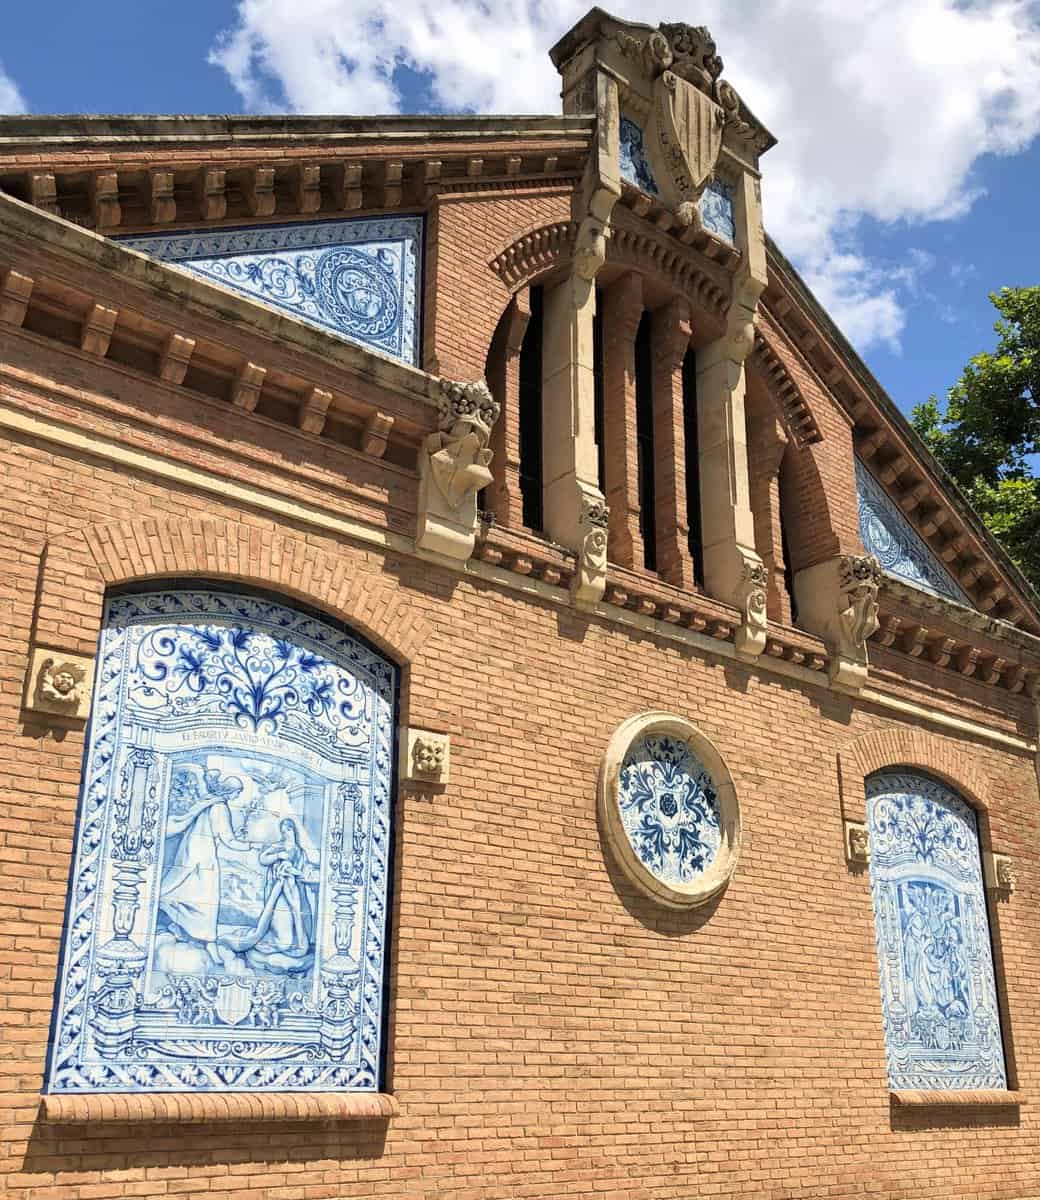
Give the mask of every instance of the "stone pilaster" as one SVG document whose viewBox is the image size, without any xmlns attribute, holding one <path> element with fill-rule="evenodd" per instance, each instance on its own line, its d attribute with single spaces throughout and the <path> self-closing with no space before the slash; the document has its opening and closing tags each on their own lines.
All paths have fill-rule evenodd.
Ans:
<svg viewBox="0 0 1040 1200">
<path fill-rule="evenodd" d="M 491 443 L 495 464 L 494 477 L 487 491 L 488 506 L 502 526 L 519 528 L 522 524 L 522 497 L 520 485 L 520 375 L 519 368 L 520 352 L 530 317 L 530 290 L 524 286 L 513 298 L 504 316 L 497 341 L 493 349 L 494 360 L 489 384 L 501 410 L 500 418 L 492 430 Z"/>
<path fill-rule="evenodd" d="M 609 220 L 620 191 L 619 164 L 619 112 L 616 80 L 601 70 L 590 70 L 574 100 L 580 110 L 596 115 L 596 137 L 579 194 L 574 199 L 573 212 L 578 228 L 570 273 L 554 286 L 546 288 L 544 297 L 542 391 L 543 423 L 543 519 L 547 535 L 577 553 L 578 563 L 571 588 L 576 605 L 592 606 L 602 598 L 606 580 L 606 539 L 603 535 L 604 501 L 598 482 L 593 359 L 593 322 L 595 311 L 595 279 L 605 260 Z"/>
<path fill-rule="evenodd" d="M 602 292 L 603 306 L 604 390 L 605 492 L 610 509 L 608 551 L 610 560 L 629 568 L 643 568 L 644 550 L 640 527 L 640 506 L 637 439 L 635 338 L 644 309 L 642 277 L 631 271 Z"/>
<path fill-rule="evenodd" d="M 653 371 L 653 391 L 657 569 L 662 578 L 677 586 L 691 589 L 694 584 L 694 569 L 689 547 L 689 524 L 687 520 L 684 415 L 682 370 L 691 335 L 690 307 L 683 298 L 676 298 L 653 313 L 651 332 Z"/>
<path fill-rule="evenodd" d="M 744 618 L 736 639 L 739 650 L 755 656 L 764 650 L 766 629 L 766 573 L 755 547 L 754 524 L 750 502 L 745 406 L 745 361 L 753 349 L 758 301 L 767 284 L 765 245 L 758 178 L 744 171 L 733 189 L 734 214 L 737 242 L 743 256 L 734 280 L 725 334 L 697 352 L 698 428 L 702 531 L 706 591 L 715 597 L 740 608 Z"/>
</svg>

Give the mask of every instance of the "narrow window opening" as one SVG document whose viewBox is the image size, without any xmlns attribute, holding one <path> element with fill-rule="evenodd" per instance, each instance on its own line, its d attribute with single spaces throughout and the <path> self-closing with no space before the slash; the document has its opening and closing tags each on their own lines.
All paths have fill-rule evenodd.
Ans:
<svg viewBox="0 0 1040 1200">
<path fill-rule="evenodd" d="M 682 366 L 682 387 L 685 467 L 686 515 L 688 527 L 688 546 L 693 565 L 695 585 L 704 588 L 704 573 L 700 494 L 696 375 L 696 353 L 690 348 L 685 354 Z"/>
<path fill-rule="evenodd" d="M 635 386 L 638 489 L 640 505 L 640 532 L 643 543 L 644 568 L 649 571 L 656 571 L 656 539 L 652 373 L 651 342 L 651 318 L 649 312 L 644 312 L 639 324 L 635 341 Z"/>
<path fill-rule="evenodd" d="M 603 302 L 602 289 L 597 289 L 595 311 L 593 322 L 593 369 L 594 391 L 594 432 L 597 448 L 598 485 L 601 492 L 605 493 L 604 382 L 604 356 L 602 306 Z"/>
<path fill-rule="evenodd" d="M 522 518 L 524 526 L 535 532 L 541 532 L 543 527 L 542 382 L 543 306 L 543 287 L 533 287 L 530 293 L 531 314 L 521 347 L 519 361 L 519 428 L 520 458 L 519 479 L 522 502 Z"/>
<path fill-rule="evenodd" d="M 794 577 L 788 529 L 793 501 L 788 453 L 784 454 L 778 474 L 780 536 L 784 570 L 783 573 L 784 585 L 789 601 L 792 624 L 797 624 L 798 612 L 793 581 Z"/>
</svg>

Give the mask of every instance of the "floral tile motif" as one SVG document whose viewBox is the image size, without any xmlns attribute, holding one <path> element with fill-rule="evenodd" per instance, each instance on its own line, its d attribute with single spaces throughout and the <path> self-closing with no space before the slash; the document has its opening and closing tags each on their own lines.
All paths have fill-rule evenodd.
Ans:
<svg viewBox="0 0 1040 1200">
<path fill-rule="evenodd" d="M 689 744 L 677 737 L 648 734 L 636 740 L 626 755 L 620 771 L 617 800 L 624 832 L 641 864 L 656 878 L 666 885 L 686 884 L 705 872 L 715 859 L 721 842 L 721 817 L 715 786 L 710 775 Z"/>
<path fill-rule="evenodd" d="M 210 591 L 169 591 L 112 598 L 107 605 L 99 655 L 47 1087 L 50 1092 L 379 1090 L 396 669 L 367 646 L 314 616 L 256 596 Z"/>
<path fill-rule="evenodd" d="M 964 801 L 939 781 L 916 773 L 894 771 L 872 776 L 867 783 L 870 864 L 889 1081 L 892 1090 L 948 1090 L 1003 1089 L 1007 1087 L 976 816 Z"/>
<path fill-rule="evenodd" d="M 623 179 L 652 196 L 659 196 L 659 191 L 646 155 L 643 129 L 629 118 L 622 116 L 620 122 L 620 172 Z"/>
<path fill-rule="evenodd" d="M 422 217 L 362 218 L 203 232 L 152 235 L 121 240 L 129 248 L 176 265 L 368 347 L 417 366 L 418 360 L 417 320 L 420 307 Z"/>
<path fill-rule="evenodd" d="M 860 533 L 866 552 L 877 557 L 886 573 L 934 595 L 971 607 L 972 602 L 900 510 L 892 501 L 861 461 L 856 459 L 856 469 Z"/>
</svg>

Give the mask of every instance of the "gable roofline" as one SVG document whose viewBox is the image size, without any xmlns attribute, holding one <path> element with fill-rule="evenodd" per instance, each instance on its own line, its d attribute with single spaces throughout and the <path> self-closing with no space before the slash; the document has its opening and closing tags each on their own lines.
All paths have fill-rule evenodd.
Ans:
<svg viewBox="0 0 1040 1200">
<path fill-rule="evenodd" d="M 394 144 L 433 137 L 445 140 L 589 137 L 596 119 L 590 116 L 529 115 L 405 115 L 367 116 L 315 115 L 252 116 L 246 115 L 28 114 L 0 117 L 0 150 L 63 148 L 118 147 L 144 143 L 191 145 L 199 144 L 362 143 L 381 141 Z"/>
<path fill-rule="evenodd" d="M 890 423 L 916 457 L 919 467 L 929 476 L 937 491 L 944 496 L 1018 591 L 1035 623 L 1040 624 L 1040 595 L 987 528 L 959 485 L 939 462 L 849 341 L 772 238 L 767 233 L 767 247 L 770 275 L 778 268 L 784 283 L 821 331 L 886 421 Z"/>
</svg>

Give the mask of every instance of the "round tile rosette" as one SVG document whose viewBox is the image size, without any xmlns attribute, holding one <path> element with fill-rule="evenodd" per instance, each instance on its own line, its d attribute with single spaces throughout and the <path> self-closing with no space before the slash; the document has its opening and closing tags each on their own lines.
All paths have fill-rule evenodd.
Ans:
<svg viewBox="0 0 1040 1200">
<path fill-rule="evenodd" d="M 705 902 L 722 890 L 735 868 L 740 838 L 739 812 L 731 777 L 716 747 L 686 719 L 668 713 L 645 713 L 625 721 L 613 735 L 605 756 L 600 785 L 600 816 L 611 849 L 631 880 L 657 900 L 676 907 L 689 907 Z"/>
</svg>

